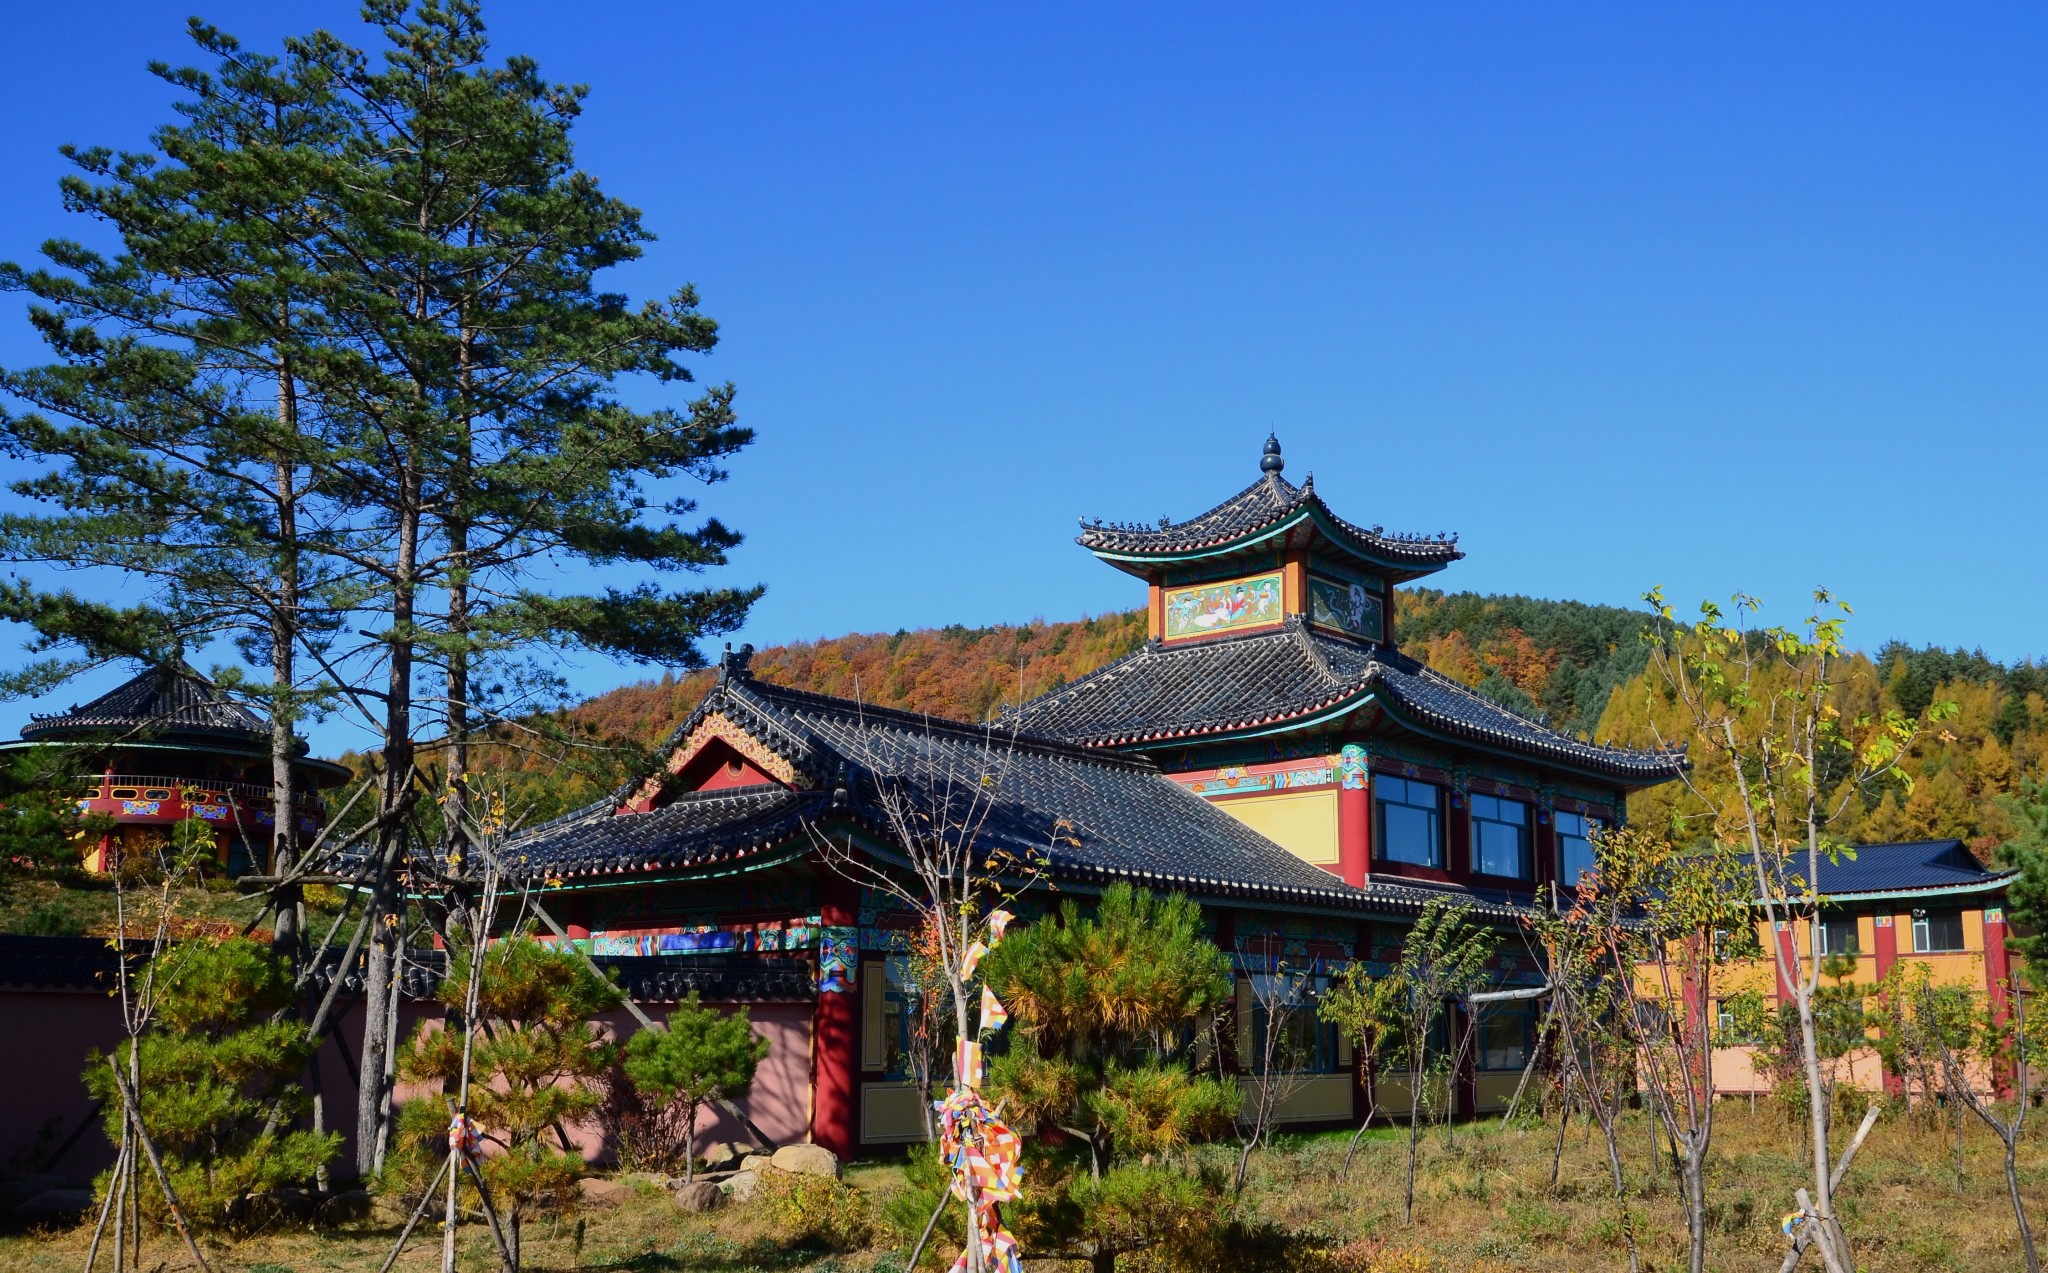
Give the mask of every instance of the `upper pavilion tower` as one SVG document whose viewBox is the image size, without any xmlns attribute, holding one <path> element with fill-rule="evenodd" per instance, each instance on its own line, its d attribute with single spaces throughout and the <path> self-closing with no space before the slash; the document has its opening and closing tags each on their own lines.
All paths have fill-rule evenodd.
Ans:
<svg viewBox="0 0 2048 1273">
<path fill-rule="evenodd" d="M 1148 581 L 1149 635 L 1164 642 L 1195 640 L 1276 627 L 1292 614 L 1322 629 L 1371 642 L 1388 640 L 1388 605 L 1391 587 L 1434 573 L 1462 556 L 1454 536 L 1401 535 L 1355 525 L 1336 515 L 1316 492 L 1312 473 L 1299 487 L 1286 479 L 1278 437 L 1268 435 L 1257 481 L 1209 511 L 1177 524 L 1162 517 L 1156 526 L 1086 521 L 1077 542 L 1114 567 Z"/>
<path fill-rule="evenodd" d="M 1598 745 L 1552 729 L 1403 654 L 1392 639 L 1397 586 L 1432 574 L 1463 556 L 1454 537 L 1402 535 L 1350 522 L 1330 510 L 1310 479 L 1289 483 L 1278 439 L 1269 436 L 1252 485 L 1188 521 L 1138 525 L 1084 521 L 1079 543 L 1108 564 L 1147 581 L 1149 640 L 1139 650 L 1015 710 L 1018 729 L 1083 746 L 1143 754 L 1179 782 L 1301 857 L 1359 886 L 1380 877 L 1403 877 L 1514 893 L 1574 880 L 1590 861 L 1590 830 L 1621 816 L 1627 792 L 1674 777 L 1683 756 Z"/>
</svg>

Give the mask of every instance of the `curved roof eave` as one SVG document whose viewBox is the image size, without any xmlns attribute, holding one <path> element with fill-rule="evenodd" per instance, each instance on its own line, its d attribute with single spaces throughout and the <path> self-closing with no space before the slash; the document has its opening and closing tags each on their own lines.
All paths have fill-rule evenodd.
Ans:
<svg viewBox="0 0 2048 1273">
<path fill-rule="evenodd" d="M 1286 537 L 1306 521 L 1340 548 L 1385 573 L 1398 584 L 1438 572 L 1463 555 L 1450 545 L 1440 560 L 1418 560 L 1385 554 L 1360 541 L 1340 519 L 1323 507 L 1319 497 L 1313 497 L 1294 510 L 1271 523 L 1238 536 L 1198 547 L 1152 552 L 1092 546 L 1085 535 L 1075 541 L 1103 560 L 1142 577 L 1149 567 L 1210 559 L 1253 550 L 1273 539 Z"/>
<path fill-rule="evenodd" d="M 1153 738 L 1125 738 L 1109 735 L 1089 745 L 1117 747 L 1144 753 L 1197 743 L 1224 742 L 1298 732 L 1318 727 L 1375 704 L 1404 729 L 1436 741 L 1526 763 L 1535 762 L 1595 780 L 1643 788 L 1671 780 L 1677 773 L 1661 774 L 1617 766 L 1611 769 L 1584 764 L 1542 750 L 1522 749 L 1478 739 L 1456 731 L 1432 727 L 1399 706 L 1398 697 L 1369 682 L 1333 704 L 1285 719 L 1189 731 Z"/>
</svg>

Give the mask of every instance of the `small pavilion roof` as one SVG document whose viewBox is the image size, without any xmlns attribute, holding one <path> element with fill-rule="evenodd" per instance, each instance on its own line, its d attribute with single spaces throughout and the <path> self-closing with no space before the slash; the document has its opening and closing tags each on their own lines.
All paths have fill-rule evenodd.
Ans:
<svg viewBox="0 0 2048 1273">
<path fill-rule="evenodd" d="M 20 735 L 26 741 L 69 741 L 129 736 L 161 740 L 180 735 L 200 735 L 208 738 L 267 743 L 270 728 L 262 718 L 227 696 L 217 685 L 187 666 L 160 665 L 148 668 L 126 682 L 82 706 L 75 705 L 60 713 L 36 715 Z"/>
<path fill-rule="evenodd" d="M 85 704 L 72 706 L 62 712 L 32 715 L 31 723 L 20 731 L 20 741 L 0 743 L 0 751 L 53 743 L 110 745 L 133 758 L 152 753 L 205 754 L 243 758 L 268 757 L 271 744 L 270 723 L 186 664 L 149 666 L 129 680 Z M 349 781 L 352 771 L 333 762 L 310 757 L 304 739 L 294 740 L 294 767 L 321 788 Z"/>
<path fill-rule="evenodd" d="M 1390 533 L 1379 527 L 1360 527 L 1337 516 L 1315 491 L 1312 474 L 1299 487 L 1285 479 L 1278 441 L 1269 437 L 1259 479 L 1229 499 L 1198 516 L 1177 523 L 1162 517 L 1157 525 L 1111 523 L 1083 518 L 1079 544 L 1130 573 L 1148 577 L 1167 561 L 1218 556 L 1278 540 L 1293 548 L 1320 540 L 1379 569 L 1397 582 L 1433 573 L 1463 556 L 1453 535 L 1428 536 Z"/>
<path fill-rule="evenodd" d="M 719 681 L 674 736 L 680 742 L 708 717 L 719 714 L 791 765 L 800 782 L 681 794 L 644 813 L 618 811 L 628 789 L 530 831 L 508 848 L 516 874 L 567 881 L 768 864 L 812 851 L 811 827 L 852 825 L 885 850 L 890 834 L 883 793 L 896 792 L 921 809 L 938 809 L 962 786 L 990 793 L 979 846 L 1041 862 L 1052 879 L 1100 885 L 1121 879 L 1151 888 L 1236 897 L 1276 905 L 1407 915 L 1446 891 L 1501 918 L 1518 912 L 1507 897 L 1376 879 L 1360 890 L 1294 855 L 1166 777 L 1151 761 L 1012 731 L 1007 723 L 977 725 L 880 708 L 754 681 L 740 656 L 724 663 Z M 993 776 L 993 789 L 978 786 L 982 774 Z"/>
<path fill-rule="evenodd" d="M 1684 762 L 1682 752 L 1640 751 L 1584 742 L 1503 706 L 1386 645 L 1374 645 L 1328 634 L 1290 615 L 1279 629 L 1215 642 L 1152 643 L 1013 712 L 1017 727 L 1090 747 L 1139 747 L 1209 741 L 1295 729 L 1376 703 L 1399 723 L 1424 732 L 1633 785 L 1650 785 L 1675 776 Z"/>
</svg>

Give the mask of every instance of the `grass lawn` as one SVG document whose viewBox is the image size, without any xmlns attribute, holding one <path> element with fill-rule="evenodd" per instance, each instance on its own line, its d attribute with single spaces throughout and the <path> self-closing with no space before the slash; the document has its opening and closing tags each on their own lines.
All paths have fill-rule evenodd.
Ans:
<svg viewBox="0 0 2048 1273">
<path fill-rule="evenodd" d="M 1292 1138 L 1256 1158 L 1246 1202 L 1257 1215 L 1336 1247 L 1353 1240 L 1357 1273 L 1422 1273 L 1426 1270 L 1623 1270 L 1626 1261 L 1602 1143 L 1575 1122 L 1567 1136 L 1558 1186 L 1549 1184 L 1556 1127 L 1461 1126 L 1453 1146 L 1436 1130 L 1423 1139 L 1414 1225 L 1400 1219 L 1405 1129 L 1375 1129 L 1345 1180 L 1338 1177 L 1345 1135 Z M 1952 1133 L 1887 1120 L 1872 1133 L 1843 1192 L 1842 1209 L 1863 1270 L 2018 1270 L 2021 1260 L 1995 1139 L 1977 1126 L 1964 1129 L 1964 1182 L 1958 1187 Z M 904 1241 L 879 1221 L 884 1201 L 904 1185 L 898 1165 L 855 1164 L 846 1176 L 878 1219 L 878 1236 L 867 1249 L 837 1255 L 785 1242 L 758 1202 L 701 1216 L 681 1212 L 653 1185 L 631 1191 L 617 1206 L 526 1226 L 526 1265 L 531 1270 L 600 1269 L 722 1273 L 750 1270 L 901 1270 Z M 1728 1271 L 1774 1269 L 1787 1246 L 1777 1227 L 1795 1186 L 1807 1178 L 1793 1128 L 1776 1107 L 1729 1103 L 1719 1111 L 1710 1267 Z M 377 1269 L 396 1235 L 397 1218 L 384 1216 L 333 1231 L 279 1230 L 212 1251 L 214 1267 L 242 1273 Z M 1643 1118 L 1633 1115 L 1623 1131 L 1635 1226 L 1649 1270 L 1684 1268 L 1684 1229 L 1671 1189 L 1668 1160 L 1651 1171 L 1652 1140 Z M 0 1239 L 0 1270 L 83 1268 L 86 1231 Z M 2021 1152 L 2022 1182 L 2037 1231 L 2048 1223 L 2048 1148 L 2035 1130 Z M 426 1223 L 397 1267 L 417 1272 L 439 1267 L 439 1232 Z M 151 1237 L 143 1267 L 177 1271 L 191 1266 L 172 1234 Z M 484 1230 L 464 1228 L 460 1268 L 484 1273 L 496 1265 Z M 1128 1256 L 1118 1268 L 1143 1269 L 1146 1262 Z M 1032 1261 L 1032 1270 L 1059 1269 L 1058 1263 Z"/>
<path fill-rule="evenodd" d="M 8 881 L 0 891 L 0 933 L 69 936 L 111 936 L 117 929 L 115 889 L 108 877 L 66 871 Z M 207 886 L 175 889 L 170 903 L 182 936 L 194 925 L 206 926 L 206 931 L 238 933 L 262 913 L 263 896 L 238 894 L 223 881 Z M 143 940 L 154 935 L 158 909 L 158 891 L 149 884 L 136 884 L 126 890 L 127 930 L 129 937 Z M 340 900 L 331 889 L 309 889 L 308 920 L 315 941 L 325 934 Z M 344 942 L 349 934 L 341 932 L 335 942 Z"/>
</svg>

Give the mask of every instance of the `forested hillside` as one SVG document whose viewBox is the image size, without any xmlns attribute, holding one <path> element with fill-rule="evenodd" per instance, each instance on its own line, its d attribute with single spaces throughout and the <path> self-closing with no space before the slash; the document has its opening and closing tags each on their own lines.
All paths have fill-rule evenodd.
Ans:
<svg viewBox="0 0 2048 1273">
<path fill-rule="evenodd" d="M 2029 661 L 2004 666 L 1978 653 L 1911 648 L 1893 641 L 1870 656 L 1858 654 L 1840 670 L 1838 702 L 1845 713 L 1878 712 L 1892 707 L 1915 716 L 1933 702 L 1954 702 L 1958 713 L 1921 736 L 1906 759 L 1900 781 L 1860 793 L 1836 792 L 1829 803 L 1844 808 L 1829 830 L 1844 841 L 1865 843 L 1951 837 L 1964 840 L 1987 862 L 1996 846 L 2013 838 L 2022 782 L 2048 776 L 2048 669 Z M 1658 737 L 1684 739 L 1681 712 L 1648 672 L 1640 672 L 1613 695 L 1597 726 L 1600 738 L 1647 746 Z M 1630 811 L 1640 821 L 1693 812 L 1698 805 L 1675 783 L 1639 794 Z M 1733 781 L 1717 767 L 1703 763 L 1694 770 L 1694 782 L 1719 789 Z"/>
<path fill-rule="evenodd" d="M 1960 713 L 1915 748 L 1909 769 L 1914 780 L 1851 802 L 1840 829 L 1845 836 L 1867 840 L 1956 836 L 1983 853 L 2012 833 L 2011 801 L 2022 779 L 2048 773 L 2048 670 L 2029 662 L 2007 667 L 1978 654 L 1890 644 L 1848 666 L 1851 701 L 1915 712 L 1936 700 L 1957 702 Z M 1400 593 L 1395 628 L 1403 649 L 1484 694 L 1577 735 L 1645 746 L 1680 726 L 1670 705 L 1653 693 L 1638 610 L 1570 602 L 1414 589 Z M 752 658 L 756 675 L 775 683 L 960 719 L 984 720 L 1007 704 L 1048 691 L 1129 652 L 1145 640 L 1144 615 L 1133 611 L 1063 622 L 857 634 L 764 648 Z M 482 768 L 513 773 L 520 802 L 541 818 L 607 792 L 648 757 L 701 698 L 715 673 L 706 671 L 623 686 L 566 711 L 557 720 L 577 745 L 497 750 Z M 1663 819 L 1679 805 L 1683 793 L 1674 785 L 1637 797 L 1635 817 Z"/>
</svg>

